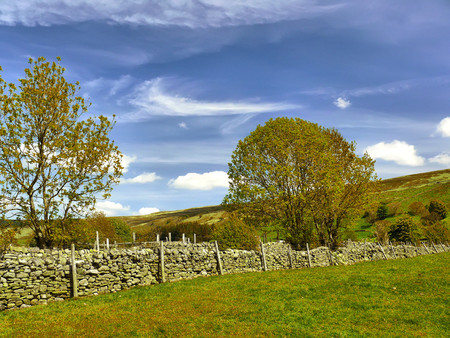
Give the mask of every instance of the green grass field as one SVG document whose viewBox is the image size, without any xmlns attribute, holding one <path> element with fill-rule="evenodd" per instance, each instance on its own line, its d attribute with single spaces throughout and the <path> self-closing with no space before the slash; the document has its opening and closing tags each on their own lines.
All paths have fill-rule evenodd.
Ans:
<svg viewBox="0 0 450 338">
<path fill-rule="evenodd" d="M 171 336 L 182 337 L 191 336 L 230 336 L 249 337 L 258 336 L 339 337 L 383 336 L 396 337 L 448 337 L 450 330 L 449 302 L 450 282 L 448 266 L 449 253 L 432 255 L 400 260 L 369 262 L 346 266 L 240 274 L 202 278 L 148 287 L 141 287 L 117 293 L 56 303 L 0 313 L 0 337 L 42 337 L 85 336 L 96 337 Z"/>
</svg>

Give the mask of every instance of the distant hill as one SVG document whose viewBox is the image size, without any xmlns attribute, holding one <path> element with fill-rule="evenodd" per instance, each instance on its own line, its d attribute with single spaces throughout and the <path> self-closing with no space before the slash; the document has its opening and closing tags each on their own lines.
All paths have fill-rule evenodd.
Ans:
<svg viewBox="0 0 450 338">
<path fill-rule="evenodd" d="M 379 203 L 383 202 L 387 204 L 397 202 L 400 206 L 400 212 L 406 213 L 410 204 L 415 201 L 419 201 L 426 205 L 431 199 L 438 199 L 445 203 L 450 210 L 450 169 L 444 170 L 422 173 L 383 180 L 380 185 L 380 189 L 374 197 Z M 171 224 L 195 222 L 203 224 L 213 224 L 228 216 L 221 205 L 216 205 L 172 211 L 163 211 L 147 215 L 131 216 L 124 216 L 120 217 L 131 227 L 132 231 L 138 234 L 147 232 L 153 226 L 159 226 Z M 355 226 L 354 231 L 356 231 L 358 239 L 368 238 L 373 234 L 372 225 L 362 219 Z M 31 230 L 23 228 L 22 233 L 24 237 L 31 238 Z"/>
</svg>

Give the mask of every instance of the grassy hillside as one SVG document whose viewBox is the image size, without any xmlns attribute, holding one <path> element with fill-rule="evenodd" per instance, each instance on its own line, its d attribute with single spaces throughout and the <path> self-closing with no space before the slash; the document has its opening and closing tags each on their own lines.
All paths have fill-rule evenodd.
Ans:
<svg viewBox="0 0 450 338">
<path fill-rule="evenodd" d="M 98 337 L 103 336 L 126 337 L 172 336 L 176 337 L 237 336 L 242 337 L 267 336 L 326 337 L 368 336 L 413 337 L 417 336 L 440 337 L 448 336 L 450 329 L 449 303 L 450 299 L 450 275 L 448 269 L 449 252 L 400 260 L 369 262 L 346 266 L 240 274 L 210 277 L 146 287 L 141 287 L 122 292 L 56 303 L 0 313 L 0 337 L 68 337 L 77 336 Z"/>
<path fill-rule="evenodd" d="M 399 202 L 405 210 L 413 202 L 418 201 L 427 204 L 432 199 L 438 199 L 447 204 L 450 204 L 450 169 L 445 169 L 447 170 L 436 171 L 383 180 L 380 186 L 379 200 L 388 202 Z"/>
<path fill-rule="evenodd" d="M 380 185 L 380 190 L 373 198 L 379 203 L 384 202 L 387 204 L 397 203 L 399 207 L 396 215 L 387 219 L 393 221 L 399 214 L 406 213 L 410 204 L 415 201 L 419 201 L 426 205 L 431 199 L 438 199 L 447 204 L 448 209 L 450 209 L 450 169 L 430 172 L 383 180 Z M 159 226 L 182 223 L 189 223 L 196 222 L 202 224 L 214 224 L 226 217 L 226 213 L 221 206 L 208 206 L 183 210 L 171 211 L 164 211 L 148 215 L 138 216 L 121 216 L 137 235 L 145 235 L 152 227 Z M 365 219 L 361 218 L 353 227 L 354 235 L 357 239 L 370 239 L 373 235 L 373 226 Z M 23 229 L 18 236 L 19 244 L 27 244 L 33 235 L 29 229 Z M 268 238 L 272 238 L 276 234 L 269 234 Z M 450 218 L 450 212 L 447 218 Z"/>
<path fill-rule="evenodd" d="M 433 199 L 438 199 L 447 204 L 450 210 L 450 169 L 405 176 L 384 180 L 381 182 L 378 193 L 373 196 L 378 204 L 383 202 L 389 205 L 395 205 L 392 203 L 397 203 L 396 215 L 389 217 L 388 220 L 393 220 L 400 215 L 408 212 L 409 205 L 415 201 L 419 201 L 426 205 Z M 150 227 L 157 225 L 173 224 L 181 222 L 195 222 L 211 224 L 215 223 L 227 216 L 220 205 L 207 207 L 167 212 L 161 212 L 144 216 L 136 216 L 122 217 L 131 227 L 136 233 L 145 232 Z M 366 219 L 361 218 L 353 227 L 357 239 L 370 239 L 373 234 L 373 225 Z"/>
</svg>

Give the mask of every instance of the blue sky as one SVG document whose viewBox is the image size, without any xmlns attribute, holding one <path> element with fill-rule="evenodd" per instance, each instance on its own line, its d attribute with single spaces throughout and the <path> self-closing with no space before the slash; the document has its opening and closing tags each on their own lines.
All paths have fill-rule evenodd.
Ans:
<svg viewBox="0 0 450 338">
<path fill-rule="evenodd" d="M 80 81 L 83 96 L 91 98 L 91 115 L 117 116 L 117 123 L 111 136 L 125 156 L 126 171 L 122 182 L 116 187 L 108 201 L 99 201 L 97 207 L 110 215 L 144 214 L 158 210 L 172 210 L 219 204 L 227 191 L 227 165 L 238 141 L 269 119 L 281 116 L 298 117 L 329 127 L 336 127 L 348 141 L 356 141 L 358 155 L 367 151 L 375 160 L 378 177 L 384 178 L 450 168 L 450 2 L 446 0 L 378 0 L 374 1 L 254 0 L 243 1 L 223 0 L 131 0 L 127 1 L 71 0 L 23 0 L 19 1 L 0 1 L 0 62 L 3 79 L 12 82 L 23 77 L 28 58 L 43 56 L 50 60 L 61 57 L 68 81 Z"/>
</svg>

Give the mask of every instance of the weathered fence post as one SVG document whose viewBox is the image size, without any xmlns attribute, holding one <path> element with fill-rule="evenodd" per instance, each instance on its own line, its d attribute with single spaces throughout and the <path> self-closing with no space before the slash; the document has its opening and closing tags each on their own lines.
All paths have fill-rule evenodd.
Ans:
<svg viewBox="0 0 450 338">
<path fill-rule="evenodd" d="M 74 297 L 74 298 L 78 297 L 78 292 L 77 287 L 78 289 L 77 278 L 76 264 L 75 257 L 75 246 L 73 243 L 71 246 L 71 251 L 72 279 L 72 297 Z"/>
<path fill-rule="evenodd" d="M 193 244 L 196 244 L 196 235 L 194 232 L 193 239 Z"/>
<path fill-rule="evenodd" d="M 168 235 L 168 239 L 170 243 L 172 240 L 171 234 L 169 231 Z"/>
<path fill-rule="evenodd" d="M 437 254 L 438 252 L 438 251 L 434 243 L 435 242 L 431 242 L 433 247 L 436 252 Z"/>
<path fill-rule="evenodd" d="M 160 243 L 160 265 L 161 279 L 161 283 L 165 283 L 166 279 L 165 277 L 164 256 L 164 243 L 162 240 Z"/>
<path fill-rule="evenodd" d="M 331 247 L 331 245 L 328 245 L 329 256 L 330 266 L 334 265 L 333 264 L 333 257 Z"/>
<path fill-rule="evenodd" d="M 386 261 L 387 259 L 387 257 L 383 248 L 381 244 L 379 243 L 381 242 L 378 242 L 378 246 L 379 246 L 383 255 L 385 259 Z"/>
<path fill-rule="evenodd" d="M 389 240 L 389 245 L 391 250 L 393 253 L 394 259 L 397 259 L 395 251 L 393 246 L 391 242 Z"/>
<path fill-rule="evenodd" d="M 366 259 L 366 239 L 364 239 L 363 248 L 363 256 L 365 262 Z"/>
<path fill-rule="evenodd" d="M 156 241 L 159 242 L 160 242 L 160 234 L 157 234 L 156 237 Z"/>
<path fill-rule="evenodd" d="M 223 271 L 222 264 L 221 260 L 220 253 L 217 241 L 215 241 L 215 244 L 216 254 L 219 270 L 219 275 L 223 275 Z"/>
<path fill-rule="evenodd" d="M 291 246 L 292 245 L 288 244 L 288 255 L 289 265 L 290 269 L 293 269 L 292 254 Z"/>
<path fill-rule="evenodd" d="M 185 234 L 183 232 L 182 237 L 182 243 L 185 244 L 186 244 Z"/>
<path fill-rule="evenodd" d="M 136 239 L 136 233 L 134 232 L 132 233 L 133 247 L 135 245 Z"/>
<path fill-rule="evenodd" d="M 428 254 L 430 254 L 430 253 L 427 247 L 423 241 L 422 244 L 425 248 Z"/>
<path fill-rule="evenodd" d="M 309 245 L 307 242 L 306 244 L 308 259 L 308 267 L 311 268 L 311 259 L 310 254 Z"/>
<path fill-rule="evenodd" d="M 264 246 L 262 241 L 260 239 L 260 244 L 262 256 L 262 265 L 263 271 L 267 271 L 267 266 L 265 254 Z"/>
<path fill-rule="evenodd" d="M 100 250 L 99 238 L 99 234 L 97 230 L 96 232 L 96 250 L 100 251 L 98 250 Z"/>
<path fill-rule="evenodd" d="M 107 238 L 106 241 L 106 246 L 108 253 L 110 249 L 110 247 L 109 238 Z"/>
</svg>

